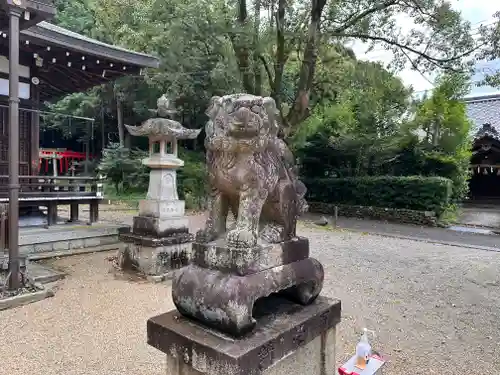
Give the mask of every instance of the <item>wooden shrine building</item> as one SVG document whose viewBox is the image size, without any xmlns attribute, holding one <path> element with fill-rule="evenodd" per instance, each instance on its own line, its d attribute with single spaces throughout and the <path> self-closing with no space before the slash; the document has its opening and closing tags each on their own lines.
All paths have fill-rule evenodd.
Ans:
<svg viewBox="0 0 500 375">
<path fill-rule="evenodd" d="M 158 62 L 156 58 L 99 42 L 46 22 L 42 22 L 20 31 L 20 78 L 19 86 L 20 108 L 19 120 L 20 162 L 20 175 L 36 174 L 39 161 L 39 114 L 29 110 L 39 108 L 41 102 L 53 100 L 74 92 L 84 91 L 90 88 L 126 75 L 138 75 L 141 69 L 147 67 L 158 67 Z M 7 132 L 8 114 L 8 30 L 0 30 L 0 175 L 7 175 L 8 136 Z M 0 25 L 8 25 L 8 22 L 0 21 Z"/>
<path fill-rule="evenodd" d="M 8 249 L 8 264 L 7 285 L 10 290 L 18 290 L 25 281 L 20 272 L 22 260 L 19 250 L 20 211 L 37 212 L 39 207 L 47 207 L 47 225 L 56 224 L 58 204 L 69 204 L 71 208 L 69 221 L 78 221 L 78 204 L 90 204 L 90 223 L 98 220 L 98 208 L 102 195 L 99 191 L 99 183 L 95 179 L 57 176 L 49 177 L 37 176 L 39 163 L 40 106 L 42 102 L 54 100 L 70 93 L 79 92 L 126 75 L 138 75 L 143 68 L 157 68 L 160 62 L 156 58 L 100 42 L 45 22 L 54 16 L 56 11 L 53 0 L 0 0 L 0 203 L 8 203 L 8 214 L 5 222 L 5 204 L 0 204 L 0 250 Z"/>
<path fill-rule="evenodd" d="M 9 95 L 11 82 L 10 67 L 14 66 L 18 80 L 18 117 L 11 120 L 18 121 L 19 159 L 19 203 L 21 207 L 33 205 L 45 206 L 49 208 L 49 223 L 54 220 L 57 213 L 57 204 L 82 203 L 91 203 L 94 219 L 96 219 L 98 200 L 102 198 L 94 180 L 61 176 L 55 181 L 37 176 L 39 167 L 39 149 L 40 115 L 38 110 L 45 101 L 54 101 L 69 93 L 80 92 L 127 75 L 139 75 L 144 68 L 156 68 L 160 65 L 158 59 L 152 56 L 131 51 L 86 37 L 44 21 L 51 18 L 56 12 L 51 0 L 0 0 L 0 203 L 8 201 L 9 168 L 8 161 L 13 148 L 9 141 Z M 9 59 L 10 54 L 9 43 L 18 43 L 18 64 L 10 64 Z M 11 39 L 9 24 L 17 19 L 18 38 Z"/>
<path fill-rule="evenodd" d="M 78 204 L 90 204 L 90 222 L 97 221 L 99 202 L 102 198 L 98 182 L 92 179 L 73 177 L 37 177 L 39 159 L 40 104 L 44 101 L 54 100 L 70 93 L 83 91 L 125 75 L 139 74 L 142 68 L 156 68 L 160 64 L 157 58 L 100 42 L 45 22 L 54 16 L 56 11 L 53 0 L 0 0 L 0 202 L 8 202 L 7 229 L 4 220 L 0 220 L 0 248 L 8 247 L 9 268 L 7 285 L 10 290 L 18 290 L 24 282 L 20 272 L 22 262 L 19 252 L 20 209 L 36 211 L 41 205 L 47 207 L 47 226 L 57 222 L 57 204 L 69 204 L 71 208 L 70 221 L 78 221 Z M 1 215 L 5 215 L 5 206 L 1 205 Z"/>
<path fill-rule="evenodd" d="M 472 154 L 470 166 L 471 176 L 469 182 L 469 193 L 471 201 L 498 202 L 500 199 L 500 94 L 466 98 L 467 112 L 469 118 L 473 124 L 473 139 Z"/>
</svg>

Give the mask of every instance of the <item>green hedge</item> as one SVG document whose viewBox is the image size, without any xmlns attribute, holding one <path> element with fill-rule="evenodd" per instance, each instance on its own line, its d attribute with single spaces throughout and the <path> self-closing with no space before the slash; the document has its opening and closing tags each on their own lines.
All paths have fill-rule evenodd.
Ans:
<svg viewBox="0 0 500 375">
<path fill-rule="evenodd" d="M 332 178 L 312 179 L 304 181 L 308 189 L 308 201 L 314 202 L 335 203 L 350 205 L 370 206 L 405 209 L 424 211 L 433 211 L 439 215 L 443 212 L 450 203 L 452 191 L 452 180 L 440 177 L 431 177 L 413 176 L 407 177 L 389 176 L 374 177 Z"/>
</svg>

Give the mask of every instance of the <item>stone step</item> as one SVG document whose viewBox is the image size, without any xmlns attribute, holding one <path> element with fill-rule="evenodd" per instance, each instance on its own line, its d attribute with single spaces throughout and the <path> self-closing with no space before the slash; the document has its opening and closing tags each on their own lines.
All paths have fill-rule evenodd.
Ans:
<svg viewBox="0 0 500 375">
<path fill-rule="evenodd" d="M 40 283 L 44 284 L 53 282 L 65 278 L 65 273 L 61 272 L 40 264 L 32 262 L 28 263 L 28 274 L 31 279 L 36 283 Z"/>
<path fill-rule="evenodd" d="M 47 228 L 21 228 L 19 242 L 20 253 L 26 255 L 36 254 L 37 253 L 69 251 L 79 249 L 89 248 L 119 244 L 119 234 L 127 230 L 126 226 L 110 224 L 95 224 L 91 226 L 83 225 L 63 224 L 65 225 L 57 225 Z"/>
<path fill-rule="evenodd" d="M 65 277 L 64 273 L 50 268 L 50 267 L 37 263 L 33 262 L 29 259 L 24 258 L 23 263 L 27 267 L 22 267 L 22 271 L 26 273 L 32 282 L 37 283 L 41 283 L 43 284 L 53 282 L 61 279 Z M 5 254 L 0 257 L 1 270 L 5 271 L 8 270 L 9 256 Z"/>
</svg>

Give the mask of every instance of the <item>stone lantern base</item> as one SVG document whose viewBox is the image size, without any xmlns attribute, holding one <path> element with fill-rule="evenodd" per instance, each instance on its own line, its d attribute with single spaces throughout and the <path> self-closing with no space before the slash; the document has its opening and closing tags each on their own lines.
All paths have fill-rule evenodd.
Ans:
<svg viewBox="0 0 500 375">
<path fill-rule="evenodd" d="M 163 281 L 172 277 L 175 270 L 179 269 L 187 265 L 190 259 L 192 236 L 187 230 L 182 232 L 172 233 L 168 236 L 160 238 L 151 236 L 146 236 L 132 232 L 120 235 L 120 238 L 123 243 L 118 255 L 118 264 L 123 269 L 134 269 L 145 275 L 152 281 Z"/>
<path fill-rule="evenodd" d="M 188 230 L 189 221 L 185 214 L 185 202 L 177 198 L 175 179 L 175 170 L 152 170 L 148 198 L 139 202 L 139 215 L 133 218 L 132 232 L 121 234 L 120 238 L 123 244 L 118 254 L 118 264 L 123 269 L 134 269 L 145 275 L 152 281 L 162 281 L 171 277 L 174 271 L 187 265 L 190 259 L 192 236 Z"/>
</svg>

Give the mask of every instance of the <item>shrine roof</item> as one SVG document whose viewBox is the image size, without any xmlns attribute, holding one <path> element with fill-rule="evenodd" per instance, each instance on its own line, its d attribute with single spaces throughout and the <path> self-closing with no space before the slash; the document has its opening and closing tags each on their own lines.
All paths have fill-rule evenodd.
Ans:
<svg viewBox="0 0 500 375">
<path fill-rule="evenodd" d="M 81 35 L 77 33 L 45 21 L 21 31 L 24 36 L 44 42 L 49 45 L 62 47 L 72 51 L 97 57 L 105 58 L 131 65 L 147 68 L 158 68 L 159 64 L 159 60 L 155 57 L 150 55 L 129 50 L 118 46 L 112 45 Z"/>
<path fill-rule="evenodd" d="M 466 104 L 467 115 L 472 122 L 472 133 L 475 134 L 486 124 L 490 124 L 495 129 L 500 132 L 500 94 L 494 94 L 492 95 L 486 95 L 470 97 L 465 98 L 464 100 Z"/>
<path fill-rule="evenodd" d="M 52 0 L 24 0 L 22 7 L 29 13 L 29 17 L 21 17 L 20 22 L 20 28 L 25 29 L 46 19 L 53 17 L 56 12 L 55 6 Z M 9 20 L 7 12 L 8 7 L 16 4 L 11 0 L 0 0 L 0 33 L 7 31 L 9 26 Z"/>
<path fill-rule="evenodd" d="M 143 53 L 133 51 L 117 46 L 105 43 L 79 34 L 48 22 L 43 21 L 33 25 L 28 25 L 20 30 L 20 64 L 31 68 L 29 79 L 36 77 L 39 85 L 40 99 L 50 101 L 71 93 L 84 91 L 104 83 L 112 81 L 125 76 L 139 76 L 143 68 L 159 68 L 159 61 L 157 57 Z M 9 57 L 9 46 L 8 29 L 0 28 L 0 56 Z"/>
</svg>

